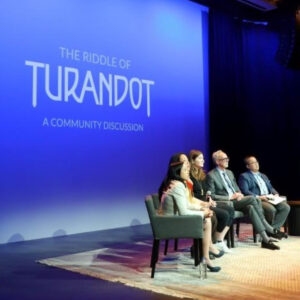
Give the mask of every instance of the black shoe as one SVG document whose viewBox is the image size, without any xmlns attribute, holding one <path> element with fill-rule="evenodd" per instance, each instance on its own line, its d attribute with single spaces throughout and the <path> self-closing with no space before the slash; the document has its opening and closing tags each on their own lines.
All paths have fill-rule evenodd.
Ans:
<svg viewBox="0 0 300 300">
<path fill-rule="evenodd" d="M 207 268 L 212 272 L 219 272 L 221 269 L 221 267 L 216 266 L 214 267 L 207 264 Z"/>
<path fill-rule="evenodd" d="M 261 243 L 261 247 L 264 248 L 272 250 L 279 250 L 280 248 L 280 247 L 272 243 L 271 241 L 267 242 L 262 241 Z"/>
<path fill-rule="evenodd" d="M 272 242 L 280 242 L 276 239 L 274 238 L 269 238 L 269 241 Z"/>
<path fill-rule="evenodd" d="M 287 234 L 276 229 L 275 228 L 273 233 L 268 233 L 269 236 L 274 238 L 282 240 L 280 239 L 284 238 L 288 238 L 288 235 Z"/>
<path fill-rule="evenodd" d="M 283 238 L 287 239 L 288 238 L 288 234 L 286 234 L 286 233 L 281 231 L 277 229 L 275 229 L 275 233 Z"/>
<path fill-rule="evenodd" d="M 219 254 L 216 254 L 210 251 L 209 250 L 209 254 L 217 258 L 222 257 L 223 256 L 225 252 L 223 250 L 219 250 Z"/>
</svg>

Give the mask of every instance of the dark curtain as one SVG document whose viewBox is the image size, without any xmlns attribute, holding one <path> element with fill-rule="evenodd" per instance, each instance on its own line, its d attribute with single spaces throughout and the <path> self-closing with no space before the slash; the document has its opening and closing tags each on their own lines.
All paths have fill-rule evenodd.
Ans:
<svg viewBox="0 0 300 300">
<path fill-rule="evenodd" d="M 275 188 L 282 194 L 288 196 L 290 200 L 300 200 L 300 155 L 299 151 L 300 131 L 300 112 L 299 108 L 300 96 L 300 71 L 287 69 L 276 62 L 275 58 L 280 36 L 272 27 L 244 22 L 240 19 L 212 9 L 210 23 L 210 138 L 211 152 L 220 149 L 224 150 L 230 158 L 230 166 L 237 178 L 240 173 L 246 171 L 242 159 L 247 155 L 255 155 L 259 161 L 261 171 L 267 174 Z"/>
</svg>

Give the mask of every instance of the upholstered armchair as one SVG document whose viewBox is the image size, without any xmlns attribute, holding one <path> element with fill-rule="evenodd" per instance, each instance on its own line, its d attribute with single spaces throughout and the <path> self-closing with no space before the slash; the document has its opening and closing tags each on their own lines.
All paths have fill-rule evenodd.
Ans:
<svg viewBox="0 0 300 300">
<path fill-rule="evenodd" d="M 159 249 L 160 241 L 163 240 L 176 239 L 180 238 L 187 239 L 189 238 L 194 240 L 194 262 L 195 266 L 199 265 L 201 257 L 203 256 L 202 251 L 203 223 L 203 218 L 198 215 L 190 215 L 182 216 L 171 214 L 163 215 L 159 212 L 158 207 L 158 200 L 157 195 L 149 195 L 145 197 L 145 202 L 148 213 L 153 234 L 153 243 L 151 259 L 151 276 L 153 279 L 155 272 L 156 264 L 158 260 L 159 256 Z M 173 201 L 173 197 L 169 195 L 169 198 L 165 201 Z"/>
</svg>

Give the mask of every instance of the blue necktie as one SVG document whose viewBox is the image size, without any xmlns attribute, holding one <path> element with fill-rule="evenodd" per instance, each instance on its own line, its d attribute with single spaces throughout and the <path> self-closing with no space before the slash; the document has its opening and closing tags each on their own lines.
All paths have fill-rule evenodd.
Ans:
<svg viewBox="0 0 300 300">
<path fill-rule="evenodd" d="M 225 172 L 223 172 L 223 175 L 226 182 L 228 186 L 232 191 L 234 194 L 235 192 L 235 191 L 230 180 Z"/>
</svg>

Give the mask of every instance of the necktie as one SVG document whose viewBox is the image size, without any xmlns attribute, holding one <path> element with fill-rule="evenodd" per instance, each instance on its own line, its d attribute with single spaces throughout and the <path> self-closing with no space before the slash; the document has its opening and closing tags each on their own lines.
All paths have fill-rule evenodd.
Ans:
<svg viewBox="0 0 300 300">
<path fill-rule="evenodd" d="M 231 189 L 232 193 L 235 193 L 235 191 L 230 180 L 225 172 L 223 172 L 223 175 L 226 182 L 229 188 Z"/>
</svg>

